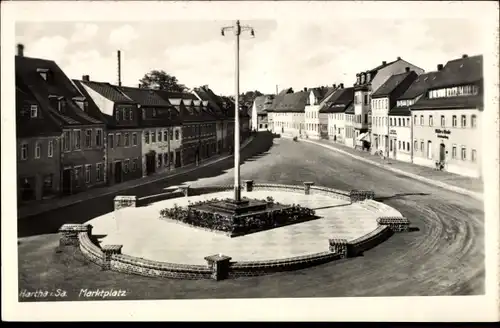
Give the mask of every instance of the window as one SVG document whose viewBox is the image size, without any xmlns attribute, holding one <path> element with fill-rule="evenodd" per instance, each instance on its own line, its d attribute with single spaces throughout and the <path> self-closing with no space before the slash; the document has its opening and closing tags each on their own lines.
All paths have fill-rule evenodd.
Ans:
<svg viewBox="0 0 500 328">
<path fill-rule="evenodd" d="M 157 131 L 158 138 L 158 142 L 162 142 L 162 134 L 161 130 L 159 131 Z"/>
<path fill-rule="evenodd" d="M 157 166 L 158 168 L 161 167 L 162 163 L 162 154 L 157 154 Z"/>
<path fill-rule="evenodd" d="M 424 151 L 424 143 L 422 140 L 420 143 L 420 149 L 423 153 Z"/>
<path fill-rule="evenodd" d="M 472 162 L 476 162 L 477 158 L 477 153 L 475 149 L 472 149 L 471 154 L 471 160 Z"/>
<path fill-rule="evenodd" d="M 364 105 L 368 105 L 369 101 L 369 99 L 368 95 L 364 95 Z"/>
<path fill-rule="evenodd" d="M 21 155 L 21 160 L 26 160 L 28 157 L 28 144 L 24 143 L 21 146 L 21 150 L 20 157 Z"/>
<path fill-rule="evenodd" d="M 394 125 L 393 122 L 393 118 L 390 118 L 390 125 L 393 126 Z"/>
<path fill-rule="evenodd" d="M 144 131 L 144 135 L 145 143 L 148 144 L 150 143 L 150 136 L 149 131 Z"/>
<path fill-rule="evenodd" d="M 401 126 L 401 118 L 398 118 L 398 126 Z"/>
<path fill-rule="evenodd" d="M 81 174 L 81 168 L 79 165 L 78 167 L 74 167 L 74 177 L 75 187 L 79 187 L 80 186 Z"/>
<path fill-rule="evenodd" d="M 176 129 L 175 132 L 175 140 L 179 140 L 179 130 Z"/>
<path fill-rule="evenodd" d="M 461 127 L 464 128 L 465 128 L 467 124 L 466 115 L 461 115 Z"/>
<path fill-rule="evenodd" d="M 115 148 L 114 147 L 114 136 L 113 134 L 109 134 L 108 137 L 108 147 L 111 149 Z"/>
<path fill-rule="evenodd" d="M 130 161 L 129 159 L 125 159 L 124 162 L 124 173 L 128 173 L 129 171 L 129 165 Z"/>
<path fill-rule="evenodd" d="M 445 117 L 444 115 L 441 115 L 441 127 L 445 127 L 446 124 Z"/>
<path fill-rule="evenodd" d="M 414 122 L 413 120 L 414 125 L 417 125 L 417 117 L 418 116 L 414 115 Z"/>
<path fill-rule="evenodd" d="M 402 143 L 402 150 L 406 150 L 405 144 L 407 143 L 403 142 Z"/>
<path fill-rule="evenodd" d="M 87 148 L 91 148 L 92 146 L 91 141 L 92 135 L 92 131 L 91 129 L 87 129 L 86 131 L 85 129 L 85 147 Z"/>
<path fill-rule="evenodd" d="M 63 100 L 59 100 L 58 103 L 58 110 L 60 113 L 64 113 L 65 111 L 65 105 L 66 105 L 64 101 Z"/>
<path fill-rule="evenodd" d="M 476 115 L 471 115 L 471 128 L 476 128 L 477 124 L 477 119 Z"/>
<path fill-rule="evenodd" d="M 407 118 L 406 121 L 407 122 L 407 126 L 410 126 L 410 118 Z"/>
<path fill-rule="evenodd" d="M 81 130 L 75 130 L 73 131 L 74 137 L 74 149 L 76 150 L 80 150 L 81 148 Z"/>
<path fill-rule="evenodd" d="M 418 142 L 416 139 L 414 142 L 414 150 L 417 151 L 418 149 Z"/>
<path fill-rule="evenodd" d="M 35 152 L 34 156 L 37 160 L 38 159 L 41 157 L 41 144 L 37 142 L 35 145 Z"/>
<path fill-rule="evenodd" d="M 93 165 L 85 165 L 85 181 L 87 184 L 91 183 L 91 166 Z"/>
<path fill-rule="evenodd" d="M 129 111 L 129 120 L 133 120 L 133 113 L 132 109 L 127 110 Z"/>
<path fill-rule="evenodd" d="M 409 142 L 405 143 L 407 144 L 407 150 L 410 151 L 410 143 Z"/>
<path fill-rule="evenodd" d="M 101 147 L 102 145 L 102 129 L 96 129 L 96 140 L 95 144 L 97 147 Z"/>
<path fill-rule="evenodd" d="M 116 109 L 115 112 L 115 117 L 116 121 L 120 121 L 120 109 Z"/>
<path fill-rule="evenodd" d="M 121 141 L 121 134 L 119 133 L 117 134 L 116 135 L 116 146 L 117 148 L 121 146 L 122 142 Z"/>
<path fill-rule="evenodd" d="M 457 157 L 457 149 L 456 145 L 453 145 L 452 148 L 452 159 L 456 159 Z"/>
<path fill-rule="evenodd" d="M 151 143 L 155 143 L 156 141 L 156 133 L 157 132 L 153 131 L 151 133 Z"/>
<path fill-rule="evenodd" d="M 457 127 L 457 117 L 458 116 L 454 115 L 452 117 L 452 127 Z"/>
<path fill-rule="evenodd" d="M 133 159 L 132 164 L 132 171 L 134 172 L 138 170 L 138 161 L 137 159 Z"/>
<path fill-rule="evenodd" d="M 124 146 L 126 147 L 129 147 L 130 145 L 130 138 L 129 133 L 125 133 L 124 136 L 124 144 L 125 142 Z"/>
<path fill-rule="evenodd" d="M 401 149 L 401 142 L 399 139 L 398 144 L 398 149 Z"/>
<path fill-rule="evenodd" d="M 429 126 L 431 126 L 432 128 L 433 124 L 433 117 L 431 114 L 429 117 Z"/>
<path fill-rule="evenodd" d="M 467 147 L 463 146 L 461 148 L 461 158 L 462 160 L 466 160 L 466 148 Z"/>
<path fill-rule="evenodd" d="M 428 159 L 432 159 L 432 142 L 429 140 L 427 143 L 427 155 Z"/>
<path fill-rule="evenodd" d="M 65 151 L 69 151 L 70 149 L 70 132 L 68 131 L 64 131 L 63 134 L 63 150 Z"/>
<path fill-rule="evenodd" d="M 422 114 L 420 117 L 420 125 L 423 126 L 424 124 L 424 117 Z"/>
<path fill-rule="evenodd" d="M 48 143 L 48 157 L 53 157 L 54 143 L 54 141 L 53 140 L 49 140 Z"/>
<path fill-rule="evenodd" d="M 135 133 L 132 133 L 132 144 L 133 146 L 137 146 L 138 142 L 137 133 L 133 132 Z"/>
<path fill-rule="evenodd" d="M 30 108 L 30 117 L 33 118 L 37 118 L 38 116 L 38 109 L 37 105 L 31 105 Z"/>
<path fill-rule="evenodd" d="M 96 181 L 102 181 L 103 179 L 103 164 L 101 163 L 97 163 L 96 166 Z"/>
<path fill-rule="evenodd" d="M 163 133 L 163 139 L 164 141 L 168 141 L 168 130 L 164 130 Z"/>
<path fill-rule="evenodd" d="M 164 165 L 167 165 L 169 161 L 168 160 L 168 153 L 164 153 L 163 156 L 163 161 Z"/>
</svg>

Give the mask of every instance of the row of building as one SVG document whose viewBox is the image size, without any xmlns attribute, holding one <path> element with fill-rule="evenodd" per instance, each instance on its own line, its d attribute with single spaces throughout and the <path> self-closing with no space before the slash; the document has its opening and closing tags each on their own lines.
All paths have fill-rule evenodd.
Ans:
<svg viewBox="0 0 500 328">
<path fill-rule="evenodd" d="M 251 126 L 258 130 L 268 130 L 289 136 L 316 139 L 328 139 L 351 147 L 378 153 L 389 158 L 431 167 L 470 177 L 482 177 L 481 166 L 481 121 L 483 109 L 483 59 L 481 55 L 471 56 L 464 55 L 460 58 L 451 60 L 444 65 L 438 64 L 436 71 L 428 72 L 398 57 L 395 61 L 382 63 L 377 67 L 356 74 L 356 81 L 353 86 L 346 87 L 342 84 L 326 87 L 306 88 L 298 93 L 288 88 L 277 94 L 258 97 L 253 104 Z"/>
<path fill-rule="evenodd" d="M 102 82 L 91 81 L 90 76 L 85 75 L 79 80 L 71 80 L 54 61 L 24 56 L 24 47 L 18 44 L 18 52 L 15 58 L 18 198 L 21 202 L 28 202 L 75 193 L 99 186 L 111 185 L 197 163 L 216 154 L 231 152 L 234 145 L 234 127 L 235 105 L 229 98 L 215 95 L 208 86 L 203 86 L 184 93 L 177 93 L 140 87 L 128 87 Z M 249 137 L 249 116 L 246 110 L 240 108 L 240 128 L 242 141 Z"/>
</svg>

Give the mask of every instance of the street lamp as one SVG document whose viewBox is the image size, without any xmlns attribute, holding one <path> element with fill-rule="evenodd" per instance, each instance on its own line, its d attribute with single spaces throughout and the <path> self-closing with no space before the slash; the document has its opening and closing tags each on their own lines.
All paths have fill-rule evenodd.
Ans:
<svg viewBox="0 0 500 328">
<path fill-rule="evenodd" d="M 239 114 L 239 39 L 242 32 L 246 31 L 250 31 L 251 36 L 254 37 L 255 35 L 253 28 L 249 26 L 241 26 L 239 20 L 237 20 L 235 25 L 231 26 L 223 27 L 221 31 L 222 36 L 225 36 L 225 31 L 233 31 L 236 38 L 235 57 L 236 55 L 235 64 L 235 132 L 235 136 L 234 143 L 235 141 L 234 152 L 234 168 L 235 172 L 234 177 L 234 181 L 235 201 L 240 203 L 241 199 L 240 176 L 240 137 Z"/>
</svg>

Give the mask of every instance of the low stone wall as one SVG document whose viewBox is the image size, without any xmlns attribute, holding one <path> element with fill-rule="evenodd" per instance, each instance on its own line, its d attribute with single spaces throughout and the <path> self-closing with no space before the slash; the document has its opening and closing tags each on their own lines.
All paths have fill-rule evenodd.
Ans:
<svg viewBox="0 0 500 328">
<path fill-rule="evenodd" d="M 328 247 L 325 252 L 277 260 L 231 262 L 231 257 L 220 254 L 204 257 L 208 265 L 189 265 L 154 261 L 135 257 L 121 253 L 122 245 L 105 245 L 101 247 L 95 244 L 92 237 L 92 226 L 88 225 L 71 224 L 63 225 L 60 230 L 60 246 L 78 246 L 86 258 L 107 270 L 144 276 L 183 279 L 212 279 L 221 280 L 229 277 L 254 276 L 301 269 L 360 254 L 384 241 L 392 235 L 394 231 L 407 231 L 410 223 L 406 218 L 398 217 L 382 217 L 377 220 L 378 224 L 377 229 L 359 238 L 350 241 L 332 238 L 328 240 Z M 301 192 L 308 194 L 326 194 L 347 201 L 358 201 L 373 199 L 374 193 L 370 191 L 352 191 L 348 193 L 330 188 L 315 186 L 311 183 L 306 183 L 302 186 L 277 184 L 254 184 L 252 180 L 245 180 L 244 187 L 247 192 L 255 190 Z M 183 189 L 137 199 L 132 197 L 118 198 L 118 208 L 130 206 L 143 206 L 161 200 L 186 196 L 233 190 L 233 185 L 196 188 L 183 185 Z"/>
<path fill-rule="evenodd" d="M 256 261 L 232 262 L 229 268 L 229 277 L 254 276 L 263 275 L 273 273 L 297 270 L 306 268 L 326 263 L 340 258 L 339 254 L 328 251 L 325 252 L 290 258 L 276 260 Z"/>
</svg>

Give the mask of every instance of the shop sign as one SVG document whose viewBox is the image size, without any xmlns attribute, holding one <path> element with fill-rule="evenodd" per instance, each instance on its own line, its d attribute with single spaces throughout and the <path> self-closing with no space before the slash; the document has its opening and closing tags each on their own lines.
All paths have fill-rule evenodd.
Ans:
<svg viewBox="0 0 500 328">
<path fill-rule="evenodd" d="M 393 135 L 397 135 L 397 131 L 393 129 L 391 131 L 390 129 L 390 134 Z"/>
</svg>

